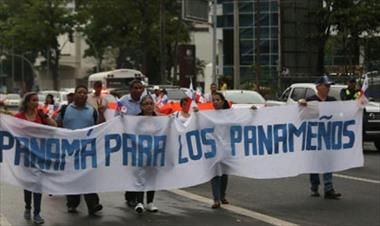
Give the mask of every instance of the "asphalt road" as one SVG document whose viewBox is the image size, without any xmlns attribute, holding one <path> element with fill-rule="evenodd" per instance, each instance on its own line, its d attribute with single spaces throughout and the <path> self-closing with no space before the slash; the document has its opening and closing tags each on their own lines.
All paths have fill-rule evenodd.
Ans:
<svg viewBox="0 0 380 226">
<path fill-rule="evenodd" d="M 208 183 L 182 190 L 170 191 L 161 191 L 156 194 L 156 203 L 160 211 L 156 213 L 146 213 L 139 215 L 125 205 L 122 192 L 100 194 L 104 209 L 97 217 L 89 217 L 82 199 L 78 214 L 67 214 L 64 196 L 53 196 L 43 195 L 42 214 L 46 221 L 45 225 L 58 226 L 95 225 L 193 225 L 198 226 L 215 225 L 346 225 L 360 225 L 367 226 L 380 225 L 380 152 L 376 151 L 370 143 L 365 145 L 365 167 L 358 168 L 336 173 L 334 179 L 335 189 L 343 194 L 342 200 L 326 200 L 322 197 L 318 198 L 310 197 L 309 190 L 308 175 L 303 175 L 291 178 L 259 180 L 230 176 L 227 197 L 232 204 L 216 211 L 210 208 L 211 200 L 211 189 Z M 0 226 L 16 226 L 31 225 L 32 223 L 23 219 L 23 211 L 24 207 L 22 190 L 5 184 L 0 184 Z"/>
</svg>

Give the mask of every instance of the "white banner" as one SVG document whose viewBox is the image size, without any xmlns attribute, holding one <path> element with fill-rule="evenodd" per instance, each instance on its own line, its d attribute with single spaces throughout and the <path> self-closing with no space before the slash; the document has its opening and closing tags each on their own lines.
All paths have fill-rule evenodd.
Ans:
<svg viewBox="0 0 380 226">
<path fill-rule="evenodd" d="M 74 131 L 41 125 L 1 114 L 0 125 L 0 181 L 27 188 L 32 191 L 54 194 L 70 194 L 95 192 L 172 189 L 192 186 L 209 181 L 212 177 L 223 173 L 253 178 L 277 178 L 294 176 L 307 173 L 333 172 L 363 166 L 362 141 L 362 111 L 355 102 L 341 102 L 311 103 L 306 108 L 295 105 L 263 108 L 255 111 L 248 109 L 237 109 L 214 111 L 195 112 L 186 127 L 174 117 L 163 117 L 123 116 L 94 127 Z"/>
</svg>

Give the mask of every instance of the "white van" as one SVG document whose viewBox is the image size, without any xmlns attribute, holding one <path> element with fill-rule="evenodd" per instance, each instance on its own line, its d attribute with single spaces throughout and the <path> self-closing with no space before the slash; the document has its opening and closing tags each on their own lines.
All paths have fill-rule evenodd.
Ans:
<svg viewBox="0 0 380 226">
<path fill-rule="evenodd" d="M 119 89 L 128 88 L 129 84 L 132 80 L 137 79 L 141 80 L 144 85 L 148 85 L 148 78 L 143 74 L 140 71 L 132 69 L 119 69 L 115 70 L 96 73 L 89 76 L 88 82 L 88 86 L 89 90 L 92 90 L 93 86 L 96 81 L 101 81 L 102 83 L 102 89 L 106 92 L 115 89 Z"/>
</svg>

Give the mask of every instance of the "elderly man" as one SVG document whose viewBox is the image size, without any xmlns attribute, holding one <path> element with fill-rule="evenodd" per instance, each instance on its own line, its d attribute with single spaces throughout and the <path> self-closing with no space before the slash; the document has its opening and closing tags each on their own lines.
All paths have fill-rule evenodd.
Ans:
<svg viewBox="0 0 380 226">
<path fill-rule="evenodd" d="M 307 106 L 307 101 L 337 101 L 334 97 L 328 95 L 330 90 L 330 87 L 333 82 L 326 75 L 321 77 L 317 80 L 316 85 L 317 92 L 315 95 L 311 96 L 305 100 L 303 99 L 299 100 L 299 104 L 302 106 Z M 332 173 L 323 173 L 324 187 L 324 199 L 338 199 L 341 195 L 340 193 L 336 193 L 333 187 L 333 177 Z M 318 189 L 320 182 L 319 174 L 310 174 L 311 192 L 311 197 L 319 197 L 320 195 Z"/>
</svg>

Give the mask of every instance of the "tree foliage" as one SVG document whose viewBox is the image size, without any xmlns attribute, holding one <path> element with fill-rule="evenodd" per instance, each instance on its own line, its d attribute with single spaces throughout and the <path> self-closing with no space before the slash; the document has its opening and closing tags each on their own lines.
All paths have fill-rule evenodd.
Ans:
<svg viewBox="0 0 380 226">
<path fill-rule="evenodd" d="M 58 90 L 59 68 L 59 63 L 61 52 L 61 47 L 58 38 L 62 35 L 68 35 L 70 41 L 72 41 L 73 30 L 75 21 L 73 16 L 73 12 L 67 7 L 70 1 L 64 0 L 15 0 L 4 0 L 0 7 L 4 7 L 9 9 L 10 14 L 6 16 L 6 20 L 2 20 L 4 31 L 2 35 L 3 44 L 5 48 L 10 49 L 23 55 L 27 55 L 33 62 L 38 53 L 41 53 L 47 61 L 46 63 L 50 69 L 53 82 L 53 88 Z"/>
<path fill-rule="evenodd" d="M 338 47 L 344 50 L 346 56 L 359 55 L 359 45 L 366 41 L 367 38 L 372 38 L 375 33 L 379 32 L 380 26 L 380 1 L 376 0 L 320 0 L 319 7 L 311 10 L 309 15 L 315 22 L 318 29 L 318 33 L 311 34 L 312 39 L 318 43 L 319 47 L 318 73 L 322 73 L 324 70 L 324 58 L 327 44 L 329 39 L 333 37 L 339 41 L 333 41 L 337 45 L 342 45 Z M 352 57 L 348 57 L 346 64 L 353 64 Z"/>
<path fill-rule="evenodd" d="M 78 11 L 81 24 L 81 30 L 86 37 L 90 47 L 86 52 L 86 56 L 93 56 L 100 59 L 100 63 L 107 49 L 114 49 L 117 53 L 115 60 L 117 68 L 132 67 L 141 70 L 150 77 L 151 81 L 158 81 L 161 61 L 160 56 L 160 1 L 142 0 L 137 1 L 133 0 L 90 0 L 82 1 Z M 177 44 L 181 42 L 187 42 L 189 39 L 189 27 L 184 22 L 180 20 L 179 14 L 180 14 L 178 1 L 166 0 L 163 1 L 165 10 L 164 14 L 165 18 L 165 46 L 167 51 L 164 53 L 167 60 L 167 72 L 174 64 L 175 53 Z"/>
</svg>

